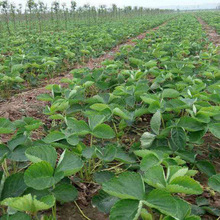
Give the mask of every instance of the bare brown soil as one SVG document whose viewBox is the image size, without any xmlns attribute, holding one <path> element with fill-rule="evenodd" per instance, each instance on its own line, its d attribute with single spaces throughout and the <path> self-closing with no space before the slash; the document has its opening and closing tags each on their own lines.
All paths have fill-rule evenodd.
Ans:
<svg viewBox="0 0 220 220">
<path fill-rule="evenodd" d="M 35 98 L 40 94 L 49 92 L 43 87 L 38 88 L 34 89 L 28 91 L 17 94 L 6 101 L 0 104 L 0 117 L 4 117 L 9 119 L 13 121 L 19 119 L 23 116 L 33 117 L 44 121 L 45 117 L 42 112 L 43 109 L 46 103 L 38 100 Z M 133 46 L 136 44 L 135 39 L 143 39 L 148 32 L 154 31 L 158 29 L 162 26 L 166 25 L 167 21 L 165 23 L 135 37 L 130 39 L 126 42 L 119 45 L 115 47 L 110 51 L 98 58 L 90 59 L 86 64 L 82 65 L 76 65 L 75 69 L 84 68 L 95 69 L 93 68 L 101 67 L 101 64 L 104 60 L 109 59 L 113 60 L 115 53 L 119 52 L 120 48 L 125 45 L 129 45 Z M 60 80 L 65 77 L 66 78 L 72 78 L 72 75 L 69 73 L 49 80 L 46 84 L 60 84 Z"/>
<path fill-rule="evenodd" d="M 61 206 L 58 206 L 57 216 L 58 220 L 83 220 L 85 219 L 80 212 L 74 203 L 67 203 Z M 109 220 L 109 218 L 108 216 L 104 214 L 99 212 L 95 207 L 94 209 L 90 203 L 88 206 L 81 205 L 79 202 L 78 204 L 80 208 L 87 217 L 92 220 Z"/>
<path fill-rule="evenodd" d="M 210 41 L 214 43 L 213 44 L 217 47 L 220 46 L 220 36 L 216 31 L 215 29 L 210 26 L 204 21 L 201 18 L 197 17 L 197 18 L 199 22 L 202 26 L 203 28 L 206 32 Z"/>
</svg>

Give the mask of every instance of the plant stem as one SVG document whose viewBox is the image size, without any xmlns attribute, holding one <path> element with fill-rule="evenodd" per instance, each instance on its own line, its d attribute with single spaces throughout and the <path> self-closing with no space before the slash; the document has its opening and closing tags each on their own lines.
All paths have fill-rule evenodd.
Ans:
<svg viewBox="0 0 220 220">
<path fill-rule="evenodd" d="M 161 113 L 161 117 L 163 128 L 165 128 L 165 124 L 164 120 L 162 116 L 162 115 Z"/>
<path fill-rule="evenodd" d="M 52 210 L 53 220 L 54 220 L 58 219 L 56 217 L 56 201 L 54 205 L 52 208 Z"/>
<path fill-rule="evenodd" d="M 16 173 L 17 171 L 16 161 L 13 161 L 13 172 Z"/>
<path fill-rule="evenodd" d="M 52 210 L 53 220 L 54 220 L 58 219 L 56 217 L 56 200 L 55 203 L 53 207 L 52 206 Z M 53 185 L 53 190 L 55 187 L 55 185 Z"/>
<path fill-rule="evenodd" d="M 79 206 L 75 200 L 74 202 L 75 204 L 81 214 L 85 219 L 90 220 L 92 220 L 90 218 L 86 216 Z"/>
<path fill-rule="evenodd" d="M 114 128 L 116 135 L 117 142 L 119 142 L 118 133 L 116 125 L 113 120 L 112 120 Z"/>
<path fill-rule="evenodd" d="M 4 171 L 5 176 L 8 177 L 10 175 L 8 169 L 7 163 L 7 159 L 4 159 L 3 164 L 2 162 L 2 167 Z"/>
</svg>

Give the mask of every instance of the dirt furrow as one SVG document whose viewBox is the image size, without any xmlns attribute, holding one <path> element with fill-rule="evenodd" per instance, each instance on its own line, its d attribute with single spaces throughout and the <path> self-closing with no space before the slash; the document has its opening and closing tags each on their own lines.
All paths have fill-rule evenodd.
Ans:
<svg viewBox="0 0 220 220">
<path fill-rule="evenodd" d="M 209 39 L 216 47 L 220 46 L 220 36 L 213 27 L 209 26 L 206 22 L 201 19 L 202 18 L 197 17 L 197 18 L 199 22 L 202 26 L 203 28 L 206 32 Z"/>
<path fill-rule="evenodd" d="M 23 116 L 29 117 L 33 117 L 45 121 L 46 117 L 43 115 L 42 111 L 46 103 L 38 100 L 36 98 L 39 94 L 48 93 L 44 86 L 39 88 L 34 89 L 24 92 L 20 93 L 12 97 L 5 102 L 1 103 L 0 108 L 0 117 L 8 118 L 13 121 L 19 119 Z M 132 41 L 136 39 L 141 39 L 145 38 L 146 34 L 152 31 L 154 31 L 165 25 L 166 25 L 167 21 L 160 25 L 148 31 L 128 40 L 124 43 L 118 45 L 108 52 L 98 58 L 94 58 L 89 60 L 86 64 L 82 65 L 77 65 L 72 69 L 86 68 L 93 69 L 101 66 L 102 62 L 107 59 L 114 59 L 114 55 L 118 52 L 122 46 L 126 45 L 130 45 L 135 46 L 136 42 Z M 46 84 L 60 84 L 60 80 L 63 78 L 72 78 L 72 74 L 68 73 L 66 75 L 60 76 L 49 80 Z"/>
</svg>

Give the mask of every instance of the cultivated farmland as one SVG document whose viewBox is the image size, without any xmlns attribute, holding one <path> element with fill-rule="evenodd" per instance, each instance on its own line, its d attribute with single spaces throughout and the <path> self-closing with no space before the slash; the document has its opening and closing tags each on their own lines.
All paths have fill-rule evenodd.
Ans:
<svg viewBox="0 0 220 220">
<path fill-rule="evenodd" d="M 111 9 L 104 7 L 97 9 L 87 5 L 83 8 L 77 8 L 73 1 L 71 9 L 54 2 L 51 11 L 46 10 L 43 3 L 36 4 L 30 0 L 27 11 L 17 10 L 4 1 L 1 5 L 0 74 L 1 97 L 0 110 L 0 135 L 1 188 L 0 193 L 1 219 L 28 219 L 61 220 L 65 219 L 110 220 L 184 220 L 217 219 L 220 215 L 220 151 L 220 115 L 219 26 L 218 20 L 220 15 L 218 11 L 179 13 L 169 10 L 153 10 L 127 7 L 121 9 L 114 5 Z"/>
</svg>

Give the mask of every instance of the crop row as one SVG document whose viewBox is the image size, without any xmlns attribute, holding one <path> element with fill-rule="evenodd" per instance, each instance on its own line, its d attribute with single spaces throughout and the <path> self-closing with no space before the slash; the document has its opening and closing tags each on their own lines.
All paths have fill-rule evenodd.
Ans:
<svg viewBox="0 0 220 220">
<path fill-rule="evenodd" d="M 220 12 L 218 11 L 214 12 L 201 12 L 197 15 L 200 17 L 209 25 L 213 27 L 217 32 L 219 35 L 220 33 Z"/>
<path fill-rule="evenodd" d="M 141 19 L 127 19 L 110 23 L 106 22 L 103 24 L 91 25 L 73 26 L 70 30 L 57 32 L 58 31 L 50 32 L 46 31 L 42 33 L 34 31 L 29 33 L 29 30 L 23 31 L 19 34 L 8 36 L 6 35 L 0 39 L 0 89 L 10 92 L 11 88 L 15 90 L 21 88 L 22 82 L 26 81 L 32 86 L 36 85 L 38 80 L 48 78 L 53 76 L 58 72 L 66 71 L 69 67 L 74 65 L 77 62 L 83 62 L 92 57 L 96 57 L 104 54 L 104 51 L 108 50 L 129 37 L 134 36 L 160 24 L 171 17 L 173 15 L 160 15 L 158 16 L 146 16 Z"/>
<path fill-rule="evenodd" d="M 145 39 L 137 41 L 136 46 L 124 45 L 116 55 L 114 60 L 107 60 L 102 63 L 103 67 L 90 70 L 85 68 L 71 71 L 74 79 L 62 79 L 69 86 L 52 85 L 46 86 L 52 93 L 39 95 L 38 99 L 49 102 L 43 112 L 53 121 L 49 126 L 43 125 L 42 121 L 31 118 L 26 118 L 13 122 L 3 118 L 0 121 L 0 133 L 15 133 L 12 139 L 5 144 L 0 145 L 1 159 L 3 169 L 2 180 L 1 205 L 10 209 L 3 208 L 6 217 L 12 214 L 11 209 L 19 211 L 13 216 L 27 219 L 31 216 L 37 219 L 40 211 L 52 208 L 52 214 L 51 219 L 56 219 L 56 202 L 62 203 L 76 201 L 80 181 L 89 187 L 93 183 L 102 186 L 98 194 L 93 197 L 92 202 L 101 212 L 110 213 L 110 220 L 160 219 L 167 220 L 199 220 L 201 216 L 208 212 L 218 216 L 220 211 L 209 205 L 209 201 L 203 197 L 199 196 L 195 203 L 191 205 L 189 195 L 201 195 L 205 191 L 212 195 L 220 191 L 220 174 L 216 173 L 215 167 L 209 159 L 201 160 L 203 149 L 207 155 L 208 149 L 204 142 L 207 132 L 211 135 L 214 141 L 220 139 L 219 106 L 220 100 L 218 63 L 219 57 L 217 50 L 212 46 L 206 47 L 208 40 L 196 18 L 189 14 L 181 14 L 178 18 L 171 20 L 157 31 L 147 34 Z M 208 187 L 198 180 L 200 173 L 208 177 Z M 35 140 L 32 135 L 37 133 L 39 137 Z M 216 156 L 213 152 L 212 158 Z"/>
</svg>

